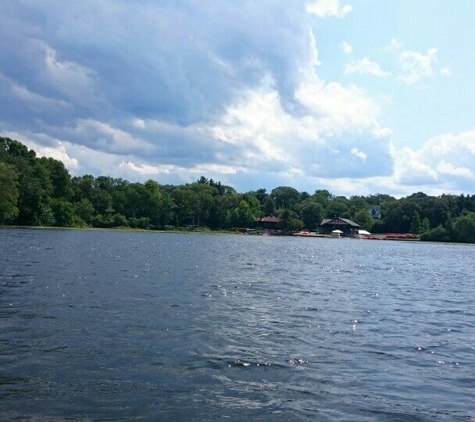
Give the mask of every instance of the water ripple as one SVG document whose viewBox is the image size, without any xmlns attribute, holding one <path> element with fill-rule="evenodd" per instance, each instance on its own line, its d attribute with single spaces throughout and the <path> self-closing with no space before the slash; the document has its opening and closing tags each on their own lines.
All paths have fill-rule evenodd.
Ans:
<svg viewBox="0 0 475 422">
<path fill-rule="evenodd" d="M 469 246 L 396 242 L 337 241 L 325 239 L 284 238 L 265 236 L 199 236 L 99 231 L 0 229 L 0 418 L 7 420 L 215 420 L 224 419 L 336 421 L 357 420 L 474 420 L 472 407 L 475 366 L 475 287 L 472 278 L 475 248 Z"/>
</svg>

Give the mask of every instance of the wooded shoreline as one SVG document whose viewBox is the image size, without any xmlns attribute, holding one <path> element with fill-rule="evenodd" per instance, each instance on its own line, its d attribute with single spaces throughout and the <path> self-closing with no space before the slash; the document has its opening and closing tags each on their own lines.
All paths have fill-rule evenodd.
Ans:
<svg viewBox="0 0 475 422">
<path fill-rule="evenodd" d="M 86 175 L 72 177 L 62 162 L 53 158 L 37 157 L 35 152 L 18 141 L 7 138 L 0 139 L 0 224 L 11 226 L 108 229 L 114 228 L 171 232 L 232 232 L 236 229 L 255 228 L 257 220 L 265 216 L 274 216 L 281 219 L 283 234 L 292 234 L 304 229 L 315 231 L 323 219 L 336 216 L 354 221 L 362 228 L 374 234 L 393 233 L 410 233 L 419 236 L 421 240 L 450 242 L 475 243 L 475 195 L 457 195 L 445 194 L 435 197 L 420 192 L 398 199 L 386 194 L 363 196 L 355 194 L 349 198 L 334 195 L 325 189 L 318 189 L 312 194 L 287 186 L 279 186 L 268 192 L 264 188 L 240 194 L 232 187 L 202 176 L 197 182 L 181 185 L 163 185 L 154 180 L 132 183 L 120 178 Z M 380 218 L 373 218 L 368 211 L 376 206 L 381 210 Z"/>
</svg>

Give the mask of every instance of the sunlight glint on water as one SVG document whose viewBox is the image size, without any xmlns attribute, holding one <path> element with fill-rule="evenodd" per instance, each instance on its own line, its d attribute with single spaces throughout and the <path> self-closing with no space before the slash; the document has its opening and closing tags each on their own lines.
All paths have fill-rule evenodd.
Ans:
<svg viewBox="0 0 475 422">
<path fill-rule="evenodd" d="M 39 420 L 100 419 L 216 420 L 221 418 L 271 420 L 468 420 L 475 417 L 473 405 L 475 378 L 475 290 L 472 278 L 475 253 L 474 246 L 382 241 L 315 239 L 263 236 L 222 236 L 102 231 L 2 229 L 0 233 L 0 328 L 0 416 L 3 420 L 35 418 Z"/>
</svg>

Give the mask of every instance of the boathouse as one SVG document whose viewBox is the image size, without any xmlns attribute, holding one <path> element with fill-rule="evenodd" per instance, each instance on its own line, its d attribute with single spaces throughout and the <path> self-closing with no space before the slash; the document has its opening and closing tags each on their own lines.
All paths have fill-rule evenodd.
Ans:
<svg viewBox="0 0 475 422">
<path fill-rule="evenodd" d="M 320 223 L 319 230 L 321 233 L 328 234 L 336 230 L 343 232 L 342 236 L 347 237 L 353 236 L 360 229 L 360 225 L 348 219 L 337 217 L 330 219 L 325 219 Z"/>
<path fill-rule="evenodd" d="M 256 228 L 262 229 L 265 230 L 273 230 L 277 231 L 282 229 L 282 224 L 283 220 L 277 217 L 271 216 L 268 216 L 257 219 L 256 220 Z"/>
</svg>

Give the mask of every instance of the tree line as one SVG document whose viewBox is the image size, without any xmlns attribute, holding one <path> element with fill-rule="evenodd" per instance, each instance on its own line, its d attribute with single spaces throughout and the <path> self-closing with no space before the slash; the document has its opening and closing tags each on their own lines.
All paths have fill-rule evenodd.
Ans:
<svg viewBox="0 0 475 422">
<path fill-rule="evenodd" d="M 269 192 L 264 189 L 239 193 L 233 188 L 203 176 L 195 182 L 182 185 L 162 185 L 153 180 L 133 183 L 120 178 L 86 175 L 72 177 L 62 162 L 52 158 L 39 157 L 20 142 L 9 138 L 0 138 L 0 224 L 30 226 L 73 227 L 98 227 L 102 228 L 123 227 L 147 229 L 168 229 L 205 227 L 214 230 L 254 227 L 257 218 L 272 215 L 281 218 L 284 231 L 290 233 L 306 228 L 315 231 L 324 218 L 340 217 L 350 219 L 372 233 L 413 233 L 421 236 L 421 240 L 466 242 L 475 243 L 475 195 L 453 195 L 429 196 L 421 192 L 400 199 L 384 194 L 345 197 L 332 195 L 327 189 L 317 189 L 314 193 L 300 192 L 290 186 L 279 186 Z M 374 219 L 367 210 L 375 205 L 381 206 L 381 219 Z"/>
</svg>

